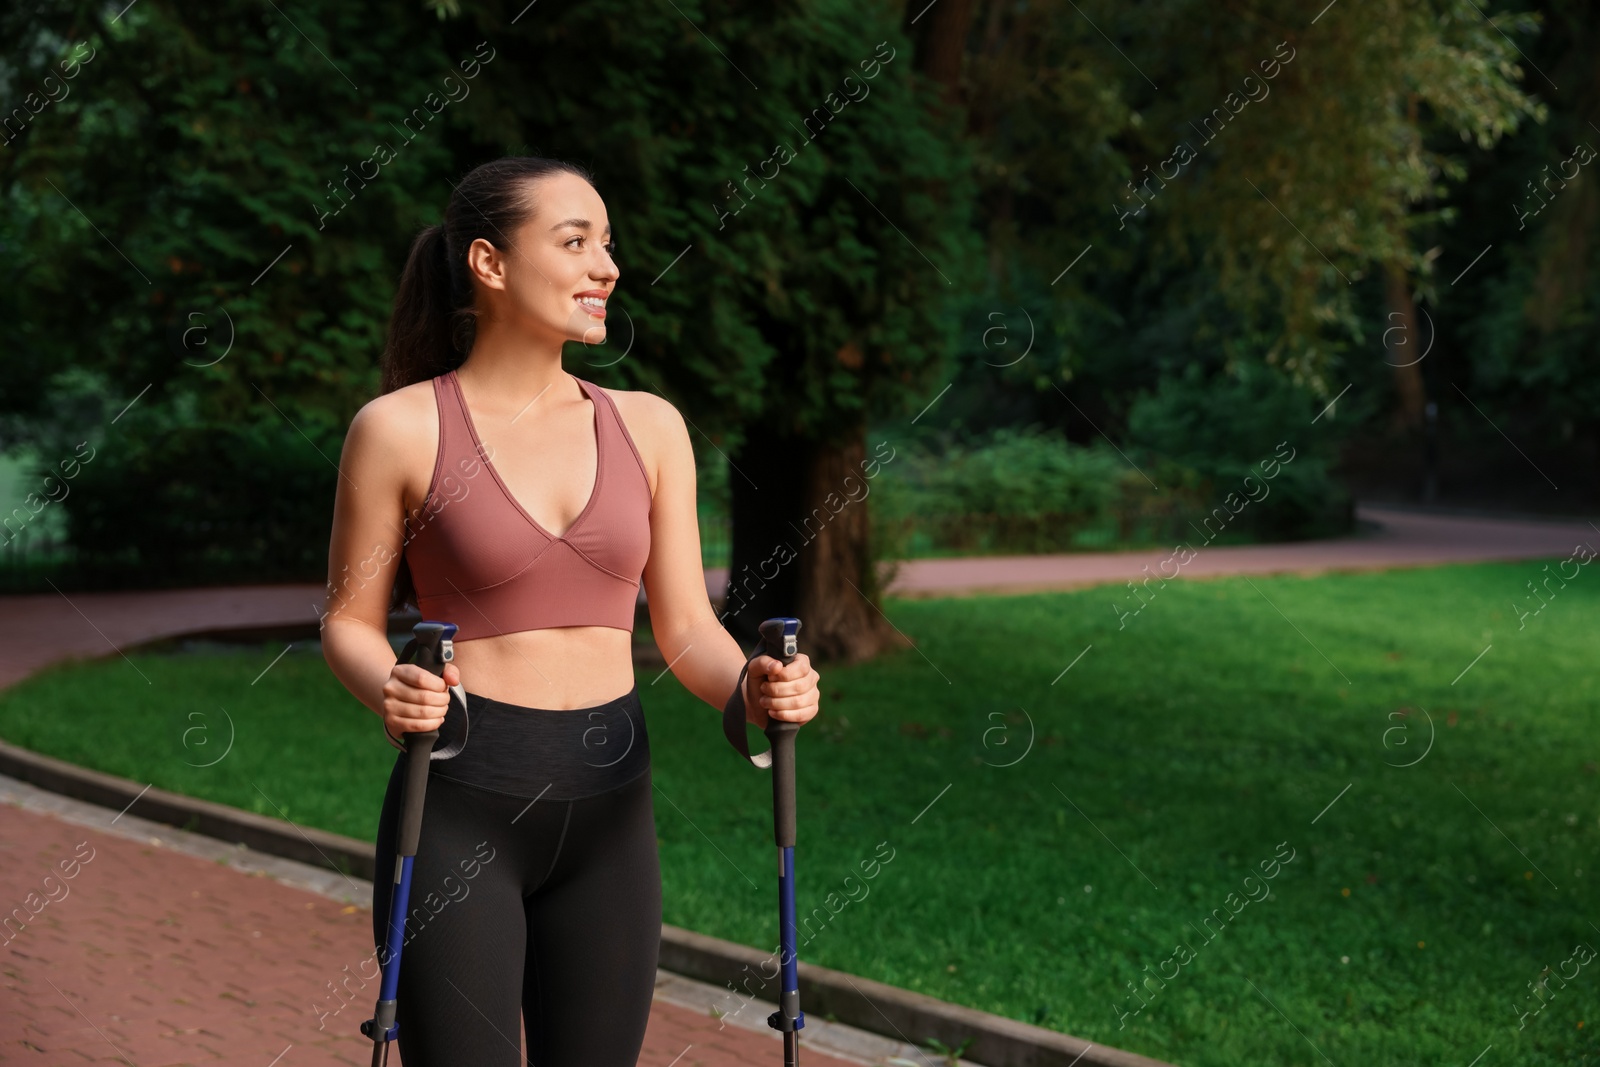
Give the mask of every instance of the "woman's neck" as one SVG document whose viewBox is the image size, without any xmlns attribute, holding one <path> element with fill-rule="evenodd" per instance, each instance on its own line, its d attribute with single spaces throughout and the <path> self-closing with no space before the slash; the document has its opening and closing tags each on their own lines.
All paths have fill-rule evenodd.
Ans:
<svg viewBox="0 0 1600 1067">
<path fill-rule="evenodd" d="M 561 364 L 562 342 L 552 343 L 531 338 L 525 332 L 491 328 L 480 331 L 467 358 L 457 372 L 458 379 L 466 382 L 475 395 L 490 404 L 503 405 L 519 412 L 538 398 L 559 393 L 567 381 L 576 395 L 578 388 Z"/>
</svg>

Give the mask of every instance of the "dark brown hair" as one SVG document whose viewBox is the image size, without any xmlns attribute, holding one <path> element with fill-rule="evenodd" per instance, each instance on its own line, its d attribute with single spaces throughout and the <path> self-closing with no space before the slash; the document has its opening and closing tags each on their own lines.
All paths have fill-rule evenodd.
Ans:
<svg viewBox="0 0 1600 1067">
<path fill-rule="evenodd" d="M 467 249 L 480 237 L 504 252 L 509 250 L 510 234 L 537 213 L 533 187 L 539 180 L 561 172 L 573 174 L 594 185 L 593 175 L 580 165 L 543 157 L 508 156 L 477 166 L 457 182 L 446 206 L 443 223 L 426 227 L 412 242 L 394 299 L 385 348 L 381 358 L 381 395 L 436 377 L 460 366 L 472 349 L 477 325 L 474 288 L 465 258 Z M 391 612 L 417 600 L 408 561 L 402 556 L 391 601 Z M 406 541 L 410 540 L 411 523 L 406 523 Z"/>
</svg>

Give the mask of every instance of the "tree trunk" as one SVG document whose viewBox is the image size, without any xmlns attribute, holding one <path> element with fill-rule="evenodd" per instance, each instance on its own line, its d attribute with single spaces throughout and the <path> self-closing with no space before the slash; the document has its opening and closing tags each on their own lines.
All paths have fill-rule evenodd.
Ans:
<svg viewBox="0 0 1600 1067">
<path fill-rule="evenodd" d="M 805 540 L 800 549 L 799 597 L 800 617 L 812 627 L 811 644 L 820 658 L 850 662 L 873 658 L 881 652 L 910 646 L 912 642 L 891 625 L 877 605 L 882 596 L 872 558 L 869 501 L 871 483 L 864 474 L 870 468 L 866 453 L 864 425 L 856 425 L 849 434 L 812 452 L 806 487 L 806 508 L 799 523 Z"/>
<path fill-rule="evenodd" d="M 926 0 L 908 0 L 905 11 L 905 29 L 913 41 L 915 52 L 914 67 L 940 84 L 945 101 L 959 104 L 960 77 L 964 66 L 967 37 L 973 13 L 973 0 L 939 0 L 930 6 Z"/>
<path fill-rule="evenodd" d="M 793 525 L 802 511 L 804 490 L 795 488 L 795 476 L 809 467 L 810 443 L 783 434 L 768 423 L 746 426 L 743 446 L 729 457 L 731 552 L 728 583 L 721 617 L 725 627 L 745 649 L 753 647 L 758 635 L 757 626 L 765 619 L 797 612 L 799 563 Z"/>
<path fill-rule="evenodd" d="M 1412 300 L 1407 271 L 1396 263 L 1386 267 L 1386 299 L 1389 306 L 1388 323 L 1384 338 L 1388 361 L 1393 369 L 1398 402 L 1394 418 L 1397 429 L 1408 430 L 1416 428 L 1423 420 L 1426 397 L 1420 362 L 1432 338 L 1425 338 L 1419 330 L 1415 304 Z"/>
<path fill-rule="evenodd" d="M 723 622 L 744 648 L 754 647 L 759 623 L 769 617 L 793 615 L 802 620 L 801 646 L 814 660 L 851 662 L 869 659 L 884 651 L 910 645 L 875 606 L 880 592 L 871 556 L 869 498 L 871 484 L 865 473 L 871 463 L 866 454 L 864 426 L 859 425 L 829 442 L 790 437 L 763 425 L 747 428 L 745 445 L 731 458 L 730 485 L 734 540 Z"/>
</svg>

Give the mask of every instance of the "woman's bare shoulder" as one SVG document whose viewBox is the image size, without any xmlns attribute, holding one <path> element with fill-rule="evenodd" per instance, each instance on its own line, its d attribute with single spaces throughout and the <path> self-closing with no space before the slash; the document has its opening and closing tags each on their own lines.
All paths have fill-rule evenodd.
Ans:
<svg viewBox="0 0 1600 1067">
<path fill-rule="evenodd" d="M 623 390 L 605 389 L 606 394 L 613 400 L 630 434 L 643 452 L 647 441 L 652 448 L 666 447 L 679 434 L 684 432 L 685 421 L 675 406 L 659 394 L 645 390 Z"/>
<path fill-rule="evenodd" d="M 622 413 L 629 417 L 637 415 L 641 423 L 662 421 L 669 424 L 674 419 L 681 421 L 681 416 L 674 405 L 659 394 L 648 390 L 623 390 L 604 388 L 605 393 L 615 402 Z"/>
<path fill-rule="evenodd" d="M 653 494 L 664 462 L 670 463 L 688 437 L 684 418 L 670 401 L 652 391 L 605 389 L 606 393 L 612 400 L 646 468 Z"/>
<path fill-rule="evenodd" d="M 436 405 L 431 380 L 423 380 L 374 397 L 366 402 L 352 418 L 351 428 L 354 432 L 359 422 L 363 432 L 384 438 L 386 442 L 393 442 L 397 435 L 415 434 L 421 420 L 436 416 Z"/>
<path fill-rule="evenodd" d="M 382 461 L 408 471 L 420 465 L 431 467 L 433 454 L 438 446 L 437 409 L 431 380 L 424 380 L 372 398 L 363 405 L 352 418 L 347 435 L 347 450 L 354 448 L 367 456 L 367 462 Z"/>
</svg>

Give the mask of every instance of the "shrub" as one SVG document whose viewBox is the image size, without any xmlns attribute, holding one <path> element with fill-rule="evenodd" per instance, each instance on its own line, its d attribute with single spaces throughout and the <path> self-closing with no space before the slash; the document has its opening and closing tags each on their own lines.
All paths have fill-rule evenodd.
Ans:
<svg viewBox="0 0 1600 1067">
<path fill-rule="evenodd" d="M 74 479 L 73 490 L 62 503 L 76 557 L 77 579 L 103 586 L 164 586 L 229 581 L 324 581 L 342 428 L 319 427 L 302 418 L 298 429 L 284 420 L 239 424 L 196 418 L 188 404 L 131 408 L 104 439 L 95 441 L 96 454 Z"/>
<path fill-rule="evenodd" d="M 884 470 L 874 503 L 876 555 L 895 559 L 932 552 L 1049 552 L 1122 543 L 1165 540 L 1180 520 L 1198 509 L 1198 500 L 1181 484 L 1199 479 L 1178 471 L 1171 490 L 1157 491 L 1110 448 L 1076 446 L 1057 433 L 1031 428 L 1001 428 L 984 437 L 937 451 L 907 445 L 895 463 Z"/>
<path fill-rule="evenodd" d="M 1270 494 L 1242 511 L 1239 525 L 1260 540 L 1293 539 L 1347 532 L 1353 524 L 1352 503 L 1346 491 L 1331 475 L 1338 444 L 1329 428 L 1312 424 L 1321 406 L 1311 395 L 1268 367 L 1245 366 L 1236 374 L 1206 378 L 1191 364 L 1182 376 L 1163 379 L 1154 391 L 1140 396 L 1129 411 L 1128 447 L 1143 463 L 1173 462 L 1200 474 L 1199 492 L 1207 507 L 1217 504 L 1230 492 L 1238 491 L 1244 478 L 1283 443 L 1294 450 L 1292 461 L 1283 465 L 1271 483 Z"/>
</svg>

